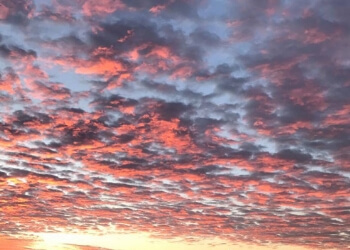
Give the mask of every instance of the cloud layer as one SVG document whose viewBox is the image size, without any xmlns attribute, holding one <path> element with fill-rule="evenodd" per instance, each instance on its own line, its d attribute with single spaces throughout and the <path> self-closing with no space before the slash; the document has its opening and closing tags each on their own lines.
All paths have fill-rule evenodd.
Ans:
<svg viewBox="0 0 350 250">
<path fill-rule="evenodd" d="M 45 0 L 0 1 L 0 96 L 1 104 L 0 137 L 1 233 L 10 235 L 19 233 L 56 231 L 61 228 L 70 231 L 98 230 L 112 226 L 119 230 L 135 232 L 149 232 L 161 238 L 180 237 L 191 240 L 217 236 L 227 240 L 266 243 L 298 244 L 315 248 L 344 248 L 350 244 L 350 156 L 350 107 L 349 20 L 350 2 L 314 0 L 310 1 L 261 1 L 241 0 L 233 1 L 167 0 L 99 1 L 98 7 L 93 0 Z"/>
</svg>

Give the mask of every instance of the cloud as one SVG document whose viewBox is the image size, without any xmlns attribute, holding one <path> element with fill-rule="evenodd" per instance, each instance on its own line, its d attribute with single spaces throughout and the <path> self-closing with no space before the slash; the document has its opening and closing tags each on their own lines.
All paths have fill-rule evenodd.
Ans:
<svg viewBox="0 0 350 250">
<path fill-rule="evenodd" d="M 0 99 L 3 105 L 0 114 L 0 164 L 2 233 L 6 235 L 59 231 L 63 228 L 66 232 L 114 230 L 133 232 L 148 232 L 160 238 L 180 238 L 187 242 L 216 237 L 233 242 L 241 241 L 270 246 L 270 242 L 276 244 L 299 245 L 316 249 L 344 249 L 349 243 L 348 214 L 349 168 L 349 71 L 348 52 L 349 24 L 344 5 L 322 1 L 221 1 L 214 7 L 207 1 L 101 1 L 97 6 L 91 1 L 56 0 L 41 6 L 38 1 L 1 2 L 0 11 Z"/>
<path fill-rule="evenodd" d="M 33 1 L 29 0 L 16 0 L 11 2 L 5 1 L 1 1 L 0 4 L 0 19 L 1 21 L 16 25 L 24 25 L 28 23 L 30 18 L 32 17 L 34 9 L 34 6 Z"/>
</svg>

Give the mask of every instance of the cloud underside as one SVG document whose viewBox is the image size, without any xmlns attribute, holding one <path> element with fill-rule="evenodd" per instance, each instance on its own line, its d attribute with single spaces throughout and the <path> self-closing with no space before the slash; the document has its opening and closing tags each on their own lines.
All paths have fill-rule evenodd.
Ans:
<svg viewBox="0 0 350 250">
<path fill-rule="evenodd" d="M 299 244 L 305 246 L 343 249 L 350 244 L 350 156 L 350 118 L 349 31 L 350 25 L 348 14 L 350 2 L 340 1 L 220 1 L 216 4 L 206 1 L 169 0 L 125 1 L 101 0 L 97 7 L 92 0 L 78 1 L 57 0 L 43 4 L 37 0 L 0 1 L 0 98 L 1 102 L 0 135 L 0 216 L 0 232 L 8 235 L 35 232 L 55 231 L 61 227 L 68 231 L 107 228 L 113 225 L 116 229 L 134 232 L 146 231 L 163 238 L 180 237 L 191 240 L 217 236 L 226 240 L 265 243 Z"/>
</svg>

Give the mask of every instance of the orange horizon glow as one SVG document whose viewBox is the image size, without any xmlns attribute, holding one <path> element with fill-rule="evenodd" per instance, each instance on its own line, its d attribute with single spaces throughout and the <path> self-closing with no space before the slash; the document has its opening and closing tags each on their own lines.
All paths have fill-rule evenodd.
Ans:
<svg viewBox="0 0 350 250">
<path fill-rule="evenodd" d="M 161 239 L 153 237 L 149 234 L 145 233 L 126 233 L 102 235 L 71 233 L 34 233 L 31 240 L 29 236 L 22 238 L 0 237 L 0 249 L 17 250 L 27 249 L 38 250 L 92 250 L 96 248 L 100 248 L 114 250 L 136 250 L 145 249 L 160 250 L 164 249 L 175 250 L 181 249 L 186 250 L 196 250 L 200 249 L 205 250 L 254 250 L 268 250 L 272 249 L 277 250 L 308 250 L 312 249 L 294 245 L 285 245 L 273 244 L 261 245 L 242 243 L 234 243 L 218 239 L 213 239 L 199 240 L 191 242 L 187 242 L 180 239 Z"/>
</svg>

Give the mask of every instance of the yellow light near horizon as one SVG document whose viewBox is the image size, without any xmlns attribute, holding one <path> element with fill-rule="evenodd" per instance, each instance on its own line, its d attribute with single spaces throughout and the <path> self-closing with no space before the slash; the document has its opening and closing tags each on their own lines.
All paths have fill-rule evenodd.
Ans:
<svg viewBox="0 0 350 250">
<path fill-rule="evenodd" d="M 145 233 L 114 234 L 102 235 L 79 234 L 61 233 L 42 233 L 37 234 L 41 240 L 33 244 L 30 248 L 37 250 L 80 250 L 78 245 L 83 246 L 98 247 L 119 250 L 146 250 L 150 249 L 155 250 L 176 250 L 180 249 L 185 250 L 199 250 L 197 249 L 206 250 L 269 250 L 273 249 L 278 250 L 308 250 L 308 248 L 295 246 L 277 245 L 264 246 L 252 245 L 241 243 L 234 244 L 229 242 L 217 239 L 209 239 L 191 243 L 183 241 L 171 239 L 162 239 L 154 238 Z"/>
<path fill-rule="evenodd" d="M 30 247 L 29 245 L 29 249 L 38 250 L 53 250 L 51 249 L 60 250 L 80 250 L 80 248 L 73 246 L 71 246 L 59 243 L 52 243 L 45 241 L 40 241 L 33 243 Z"/>
</svg>

